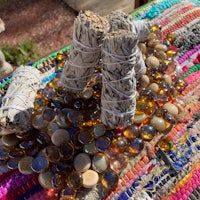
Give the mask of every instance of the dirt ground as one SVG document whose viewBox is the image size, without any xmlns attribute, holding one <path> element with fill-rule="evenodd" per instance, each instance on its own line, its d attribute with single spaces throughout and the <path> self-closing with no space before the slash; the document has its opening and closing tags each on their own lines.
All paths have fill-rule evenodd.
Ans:
<svg viewBox="0 0 200 200">
<path fill-rule="evenodd" d="M 0 0 L 0 18 L 2 18 L 5 24 L 5 31 L 0 34 L 0 48 L 5 43 L 12 45 L 18 43 L 16 42 L 23 41 L 29 39 L 33 39 L 37 43 L 40 53 L 42 57 L 50 54 L 50 53 L 60 49 L 70 44 L 72 32 L 73 23 L 75 16 L 76 18 L 77 13 L 60 0 Z"/>
</svg>

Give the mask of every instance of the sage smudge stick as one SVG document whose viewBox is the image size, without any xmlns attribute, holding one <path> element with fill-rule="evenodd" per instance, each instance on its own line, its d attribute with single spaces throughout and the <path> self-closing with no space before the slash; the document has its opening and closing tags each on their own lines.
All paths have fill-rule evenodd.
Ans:
<svg viewBox="0 0 200 200">
<path fill-rule="evenodd" d="M 62 85 L 69 91 L 76 93 L 82 92 L 88 82 L 95 74 L 95 67 L 98 65 L 100 57 L 102 40 L 109 27 L 107 20 L 103 17 L 97 15 L 90 11 L 80 12 L 80 13 L 74 22 L 73 37 L 72 46 L 69 53 L 69 57 L 65 64 L 61 78 Z"/>
<path fill-rule="evenodd" d="M 136 101 L 136 86 L 135 71 L 134 67 L 136 63 L 138 54 L 137 41 L 137 35 L 129 31 L 125 30 L 119 30 L 108 33 L 104 39 L 102 47 L 102 82 L 101 105 L 101 119 L 104 124 L 112 128 L 117 126 L 121 126 L 125 127 L 131 124 L 133 120 L 135 111 Z"/>
<path fill-rule="evenodd" d="M 16 133 L 26 131 L 30 128 L 30 123 L 29 121 L 32 114 L 32 108 L 34 107 L 34 103 L 35 97 L 41 81 L 41 76 L 39 70 L 26 66 L 21 66 L 15 70 L 12 77 L 12 81 L 9 86 L 5 96 L 3 97 L 2 101 L 2 105 L 0 109 L 0 128 L 5 129 L 4 134 L 15 132 Z"/>
</svg>

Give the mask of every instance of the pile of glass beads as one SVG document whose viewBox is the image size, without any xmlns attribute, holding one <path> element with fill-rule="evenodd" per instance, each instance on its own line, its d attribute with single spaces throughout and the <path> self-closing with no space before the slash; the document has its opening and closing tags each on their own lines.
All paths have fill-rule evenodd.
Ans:
<svg viewBox="0 0 200 200">
<path fill-rule="evenodd" d="M 99 182 L 108 190 L 114 189 L 118 185 L 119 175 L 126 167 L 130 158 L 139 155 L 145 145 L 145 142 L 149 142 L 157 135 L 161 134 L 165 135 L 170 131 L 176 122 L 176 116 L 180 111 L 179 107 L 181 103 L 176 97 L 183 91 L 186 86 L 185 82 L 177 77 L 176 72 L 177 65 L 174 60 L 177 50 L 172 45 L 175 39 L 175 34 L 169 34 L 166 41 L 160 42 L 158 35 L 161 28 L 157 25 L 152 26 L 151 33 L 147 41 L 139 44 L 144 59 L 147 67 L 147 73 L 141 77 L 137 84 L 137 89 L 138 93 L 137 98 L 136 110 L 133 124 L 127 127 L 118 127 L 111 129 L 102 124 L 100 118 L 100 107 L 101 83 L 95 79 L 90 81 L 87 88 L 79 95 L 75 95 L 64 90 L 60 84 L 61 71 L 58 71 L 55 78 L 47 84 L 45 88 L 38 91 L 35 101 L 31 120 L 32 130 L 25 133 L 19 133 L 7 135 L 1 137 L 1 150 L 0 159 L 5 161 L 10 169 L 18 169 L 23 174 L 39 173 L 38 179 L 40 184 L 45 188 L 52 188 L 60 192 L 60 196 L 69 199 L 75 199 L 76 192 L 83 188 L 91 188 Z M 164 151 L 169 151 L 173 145 L 170 139 L 165 139 L 158 142 L 158 146 Z M 58 53 L 56 60 L 58 68 L 61 69 L 66 59 L 64 53 Z"/>
</svg>

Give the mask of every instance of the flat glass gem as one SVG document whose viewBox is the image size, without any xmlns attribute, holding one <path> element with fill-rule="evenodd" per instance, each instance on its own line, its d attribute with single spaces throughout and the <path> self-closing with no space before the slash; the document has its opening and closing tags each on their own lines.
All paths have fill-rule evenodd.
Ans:
<svg viewBox="0 0 200 200">
<path fill-rule="evenodd" d="M 22 149 L 18 148 L 14 148 L 10 150 L 8 154 L 8 155 L 10 158 L 23 157 L 24 153 L 24 151 Z M 1 146 L 0 148 L 0 153 L 1 151 Z"/>
<path fill-rule="evenodd" d="M 19 158 L 13 158 L 8 160 L 7 165 L 8 168 L 12 170 L 15 169 L 19 168 L 18 167 L 18 164 L 21 159 L 22 158 L 17 157 Z"/>
<path fill-rule="evenodd" d="M 38 177 L 38 180 L 40 184 L 42 187 L 47 189 L 52 188 L 52 183 L 53 173 L 49 171 L 45 171 L 47 172 L 40 173 Z"/>
<path fill-rule="evenodd" d="M 32 119 L 32 123 L 31 123 L 34 128 L 39 130 L 44 128 L 47 127 L 48 123 L 47 122 L 43 120 L 42 115 L 37 115 Z"/>
<path fill-rule="evenodd" d="M 123 130 L 123 134 L 126 139 L 131 140 L 139 136 L 139 130 L 138 126 L 134 125 L 131 125 L 129 126 Z"/>
<path fill-rule="evenodd" d="M 140 135 L 142 139 L 148 141 L 152 140 L 155 135 L 156 131 L 153 126 L 149 125 L 147 125 L 143 126 L 140 130 Z"/>
<path fill-rule="evenodd" d="M 144 148 L 144 144 L 143 140 L 139 138 L 136 138 L 130 142 L 130 144 L 128 148 L 128 152 L 132 155 L 138 155 L 136 154 L 140 153 L 140 151 Z"/>
<path fill-rule="evenodd" d="M 65 188 L 61 190 L 61 195 L 59 196 L 61 196 L 60 200 L 77 200 L 75 198 L 76 192 L 77 191 L 73 190 L 70 188 L 66 186 Z"/>
<path fill-rule="evenodd" d="M 83 180 L 83 187 L 87 188 L 91 188 L 95 186 L 98 182 L 99 180 L 99 176 L 97 172 L 93 170 L 88 170 L 82 174 Z"/>
<path fill-rule="evenodd" d="M 83 144 L 87 144 L 93 141 L 94 137 L 93 138 L 92 132 L 91 134 L 88 130 L 84 130 L 82 131 L 78 134 L 78 138 L 79 142 Z"/>
<path fill-rule="evenodd" d="M 74 167 L 77 171 L 84 172 L 88 170 L 90 168 L 91 164 L 91 160 L 89 156 L 90 155 L 88 155 L 85 153 L 81 153 L 77 155 L 76 156 L 74 159 L 74 160 L 73 164 L 74 162 Z"/>
<path fill-rule="evenodd" d="M 110 140 L 108 137 L 100 137 L 96 139 L 96 144 L 97 150 L 100 150 L 98 151 L 103 152 L 107 150 L 110 146 L 111 141 Z"/>
<path fill-rule="evenodd" d="M 33 140 L 26 140 L 22 142 L 19 144 L 19 146 L 20 148 L 25 150 L 33 148 L 34 144 L 35 146 L 35 141 Z"/>
<path fill-rule="evenodd" d="M 84 152 L 88 154 L 93 155 L 97 153 L 97 149 L 95 145 L 95 141 L 90 142 L 92 143 L 85 144 L 83 150 L 84 148 Z"/>
<path fill-rule="evenodd" d="M 68 142 L 66 143 L 61 145 L 60 148 L 60 152 L 61 158 L 65 159 L 63 160 L 68 160 L 72 158 L 74 154 L 74 147 L 72 143 Z"/>
<path fill-rule="evenodd" d="M 33 173 L 33 169 L 32 171 L 31 167 L 33 159 L 33 157 L 27 156 L 24 157 L 20 160 L 18 164 L 18 168 L 21 173 L 26 175 L 31 174 Z"/>
<path fill-rule="evenodd" d="M 70 123 L 69 123 L 67 119 L 66 121 L 66 118 L 64 114 L 60 113 L 56 115 L 56 122 L 60 128 L 65 128 L 69 127 Z"/>
<path fill-rule="evenodd" d="M 108 166 L 107 162 L 107 158 L 104 154 L 100 153 L 99 153 L 95 155 L 94 156 L 92 160 L 92 166 L 93 170 L 94 170 L 100 173 L 106 170 Z"/>
<path fill-rule="evenodd" d="M 47 160 L 48 160 L 53 163 L 57 163 L 60 159 L 60 156 L 58 147 L 51 145 L 53 146 L 47 146 L 45 149 L 45 154 L 47 158 Z"/>
<path fill-rule="evenodd" d="M 12 147 L 18 144 L 19 143 L 19 139 L 14 135 L 16 134 L 7 134 L 9 135 L 5 135 L 1 137 L 1 142 L 3 146 L 8 147 Z"/>
<path fill-rule="evenodd" d="M 34 158 L 32 162 L 32 167 L 31 165 L 32 170 L 38 173 L 42 172 L 46 170 L 48 168 L 49 164 L 46 158 L 42 156 L 37 156 L 39 157 Z"/>
<path fill-rule="evenodd" d="M 54 173 L 52 179 L 52 184 L 53 188 L 57 189 L 58 190 L 62 188 L 62 176 L 60 174 L 56 173 Z"/>
<path fill-rule="evenodd" d="M 75 171 L 71 173 L 70 173 L 68 177 L 67 178 L 67 183 L 70 188 L 75 189 L 80 189 L 78 188 L 82 187 L 83 180 L 82 178 L 82 174 L 79 172 Z"/>
<path fill-rule="evenodd" d="M 72 110 L 67 114 L 69 115 L 67 115 L 69 122 L 70 120 L 70 122 L 75 124 L 76 123 L 81 123 L 83 120 L 83 116 L 80 111 Z"/>
<path fill-rule="evenodd" d="M 50 122 L 47 127 L 47 134 L 48 132 L 49 136 L 53 136 L 52 135 L 56 130 L 60 129 L 60 128 L 57 123 L 53 122 Z"/>
<path fill-rule="evenodd" d="M 124 155 L 126 154 L 119 153 L 117 154 L 109 159 L 110 161 L 110 168 L 116 172 L 119 173 L 123 171 L 127 166 L 129 160 L 128 156 Z"/>
<path fill-rule="evenodd" d="M 53 109 L 46 107 L 48 108 L 45 108 L 42 112 L 42 116 L 43 120 L 48 121 L 46 122 L 50 122 L 53 121 L 56 115 L 55 111 Z"/>
<path fill-rule="evenodd" d="M 119 179 L 119 178 L 116 172 L 115 172 L 111 170 L 108 170 L 104 172 L 101 178 L 101 182 L 103 186 L 107 189 L 113 189 L 117 186 Z"/>
<path fill-rule="evenodd" d="M 104 135 L 104 134 L 106 130 L 105 125 L 103 124 L 96 124 L 94 127 L 93 131 L 94 133 L 95 138 L 97 138 L 103 135 Z"/>
<path fill-rule="evenodd" d="M 59 129 L 55 131 L 51 137 L 51 140 L 54 145 L 59 146 L 63 144 L 64 143 L 68 142 L 70 139 L 70 137 L 68 131 L 64 129 Z"/>
</svg>

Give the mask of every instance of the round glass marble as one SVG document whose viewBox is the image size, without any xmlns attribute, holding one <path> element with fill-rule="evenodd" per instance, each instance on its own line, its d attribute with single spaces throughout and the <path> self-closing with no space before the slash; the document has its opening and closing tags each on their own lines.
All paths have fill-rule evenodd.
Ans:
<svg viewBox="0 0 200 200">
<path fill-rule="evenodd" d="M 130 142 L 130 144 L 128 148 L 128 152 L 132 155 L 138 155 L 136 154 L 140 153 L 140 151 L 144 148 L 144 144 L 143 140 L 139 138 L 136 138 Z"/>
<path fill-rule="evenodd" d="M 152 140 L 156 133 L 156 131 L 153 126 L 149 125 L 144 125 L 140 130 L 140 135 L 142 139 L 148 141 Z"/>
</svg>

